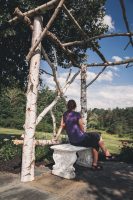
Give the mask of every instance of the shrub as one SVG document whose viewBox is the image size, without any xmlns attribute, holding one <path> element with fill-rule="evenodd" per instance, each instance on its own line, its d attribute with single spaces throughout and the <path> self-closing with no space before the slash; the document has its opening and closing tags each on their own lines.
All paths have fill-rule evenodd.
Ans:
<svg viewBox="0 0 133 200">
<path fill-rule="evenodd" d="M 2 139 L 0 142 L 0 160 L 5 161 L 11 160 L 16 156 L 20 157 L 21 159 L 22 150 L 22 146 L 20 145 L 14 145 L 11 139 Z M 35 151 L 35 155 L 37 163 L 39 161 L 43 161 L 44 159 L 51 160 L 52 160 L 53 149 L 52 151 L 50 148 L 50 146 L 43 146 L 45 147 L 40 146 L 36 146 Z"/>
<path fill-rule="evenodd" d="M 35 150 L 35 153 L 36 161 L 41 161 L 45 159 L 45 158 L 50 159 L 51 159 L 52 155 L 52 151 L 53 152 L 50 148 L 49 146 L 43 146 L 45 147 L 39 146 L 37 146 Z"/>
<path fill-rule="evenodd" d="M 123 142 L 123 147 L 121 149 L 119 157 L 121 161 L 123 161 L 129 163 L 133 163 L 133 143 L 131 144 L 129 144 L 125 142 L 124 144 Z"/>
<path fill-rule="evenodd" d="M 17 154 L 20 158 L 22 151 L 20 146 L 18 146 L 14 145 L 12 141 L 8 139 L 3 139 L 2 141 L 1 139 L 0 146 L 0 159 L 4 161 L 7 161 L 13 159 Z"/>
</svg>

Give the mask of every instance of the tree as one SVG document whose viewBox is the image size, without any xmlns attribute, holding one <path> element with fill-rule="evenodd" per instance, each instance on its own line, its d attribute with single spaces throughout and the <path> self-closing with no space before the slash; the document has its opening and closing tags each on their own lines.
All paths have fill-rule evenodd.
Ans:
<svg viewBox="0 0 133 200">
<path fill-rule="evenodd" d="M 26 97 L 24 93 L 19 89 L 15 87 L 16 88 L 7 88 L 2 90 L 2 92 L 0 100 L 1 111 L 0 120 L 0 126 L 5 127 L 9 127 L 13 128 L 22 129 L 22 126 L 24 122 L 24 117 L 25 107 Z"/>
<path fill-rule="evenodd" d="M 20 87 L 24 87 L 27 80 L 27 76 L 29 68 L 25 58 L 27 54 L 30 47 L 31 36 L 31 32 L 27 26 L 20 20 L 20 23 L 12 24 L 8 24 L 7 21 L 11 18 L 16 7 L 25 12 L 40 5 L 50 1 L 47 0 L 43 1 L 44 0 L 34 1 L 26 1 L 22 0 L 16 1 L 5 1 L 1 0 L 2 16 L 0 20 L 0 30 L 2 30 L 0 33 L 0 45 L 2 50 L 1 53 L 1 63 L 0 63 L 2 79 L 1 80 L 1 84 L 7 85 L 11 85 L 17 81 Z M 66 6 L 71 9 L 74 16 L 79 22 L 83 28 L 87 33 L 89 37 L 96 35 L 103 32 L 103 28 L 100 21 L 99 25 L 100 29 L 96 24 L 97 19 L 102 18 L 104 9 L 103 6 L 105 2 L 104 0 L 96 1 L 96 2 L 84 0 L 85 1 L 70 1 L 70 0 L 66 2 Z M 75 36 L 76 27 L 71 24 L 71 20 L 64 13 L 62 10 L 57 17 L 57 19 L 49 30 L 58 37 L 62 42 L 66 42 L 70 41 L 77 40 L 84 38 L 79 32 L 79 30 Z M 72 56 L 78 63 L 83 60 L 84 55 L 84 51 L 88 48 L 85 44 L 84 46 L 75 48 L 71 47 L 70 50 L 73 51 Z M 67 55 L 60 49 L 58 44 L 54 40 L 54 45 L 57 51 L 58 63 L 65 66 L 66 63 L 69 63 L 69 56 Z M 53 45 L 53 41 L 51 35 L 47 35 L 47 37 L 42 42 L 43 46 L 45 46 L 47 52 L 52 60 L 52 55 L 51 48 Z M 52 9 L 47 12 L 43 13 L 44 19 L 43 24 L 44 28 L 54 11 L 54 9 Z M 66 27 L 70 27 L 68 28 L 66 32 Z M 99 45 L 95 42 L 97 46 Z"/>
<path fill-rule="evenodd" d="M 95 113 L 91 113 L 88 118 L 89 121 L 87 127 L 89 128 L 98 129 L 99 127 L 99 122 L 98 115 Z"/>
</svg>

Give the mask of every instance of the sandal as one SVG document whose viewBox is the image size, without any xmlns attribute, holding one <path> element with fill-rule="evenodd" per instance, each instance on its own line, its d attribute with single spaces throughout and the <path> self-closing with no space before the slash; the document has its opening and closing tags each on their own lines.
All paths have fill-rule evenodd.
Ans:
<svg viewBox="0 0 133 200">
<path fill-rule="evenodd" d="M 93 165 L 93 163 L 91 169 L 94 171 L 98 171 L 103 169 L 104 168 L 100 165 Z"/>
<path fill-rule="evenodd" d="M 105 160 L 108 161 L 115 161 L 116 159 L 114 156 L 110 155 L 109 156 L 105 156 Z"/>
</svg>

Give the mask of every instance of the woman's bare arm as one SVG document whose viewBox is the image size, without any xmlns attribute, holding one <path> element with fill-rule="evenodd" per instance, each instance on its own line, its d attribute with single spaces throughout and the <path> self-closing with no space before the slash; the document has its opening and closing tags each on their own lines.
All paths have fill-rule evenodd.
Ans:
<svg viewBox="0 0 133 200">
<path fill-rule="evenodd" d="M 82 118 L 80 118 L 79 121 L 79 126 L 82 132 L 83 131 L 84 133 L 84 123 Z"/>
<path fill-rule="evenodd" d="M 57 133 L 56 137 L 53 139 L 58 140 L 59 137 L 61 133 L 65 126 L 65 124 L 63 118 L 64 117 L 62 117 L 60 126 Z"/>
</svg>

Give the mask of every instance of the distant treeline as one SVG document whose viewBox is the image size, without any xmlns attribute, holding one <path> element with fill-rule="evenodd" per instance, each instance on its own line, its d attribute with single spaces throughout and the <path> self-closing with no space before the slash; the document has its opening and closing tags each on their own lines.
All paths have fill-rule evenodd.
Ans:
<svg viewBox="0 0 133 200">
<path fill-rule="evenodd" d="M 110 109 L 107 110 L 103 109 L 97 109 L 97 108 L 90 110 L 88 110 L 88 121 L 87 128 L 89 129 L 93 129 L 104 130 L 112 134 L 133 134 L 133 107 L 129 107 L 124 109 L 117 108 L 112 110 Z M 15 128 L 19 129 L 23 129 L 23 126 L 25 118 L 25 113 L 26 97 L 25 93 L 16 87 L 17 88 L 7 88 L 2 90 L 0 101 L 0 126 L 3 127 Z M 43 111 L 43 109 L 49 105 L 53 100 L 54 99 L 56 94 L 47 87 L 45 87 L 45 88 L 39 91 L 38 100 L 38 107 L 37 112 L 38 114 Z M 60 121 L 62 114 L 66 109 L 65 102 L 66 101 L 62 98 L 57 104 L 54 108 L 53 111 L 55 115 L 57 124 L 57 128 L 59 127 Z M 50 113 L 49 112 L 39 124 L 37 127 L 38 132 L 39 131 L 45 131 L 52 132 L 52 119 L 50 115 Z"/>
<path fill-rule="evenodd" d="M 121 135 L 122 134 L 133 134 L 133 107 L 130 107 L 126 108 L 116 108 L 111 110 L 111 109 L 106 110 L 102 109 L 97 109 L 97 108 L 88 111 L 88 128 L 93 128 L 101 130 L 105 130 L 109 133 L 114 134 L 116 133 Z"/>
<path fill-rule="evenodd" d="M 25 118 L 26 94 L 19 89 L 17 88 L 6 88 L 6 89 L 2 91 L 0 101 L 0 126 L 3 127 L 15 128 L 19 129 L 23 129 L 24 121 L 25 123 Z M 38 100 L 37 116 L 38 115 L 44 110 L 42 109 L 46 108 L 54 99 L 56 94 L 52 91 L 45 87 L 45 88 L 39 91 Z M 39 131 L 45 131 L 52 132 L 53 128 L 52 127 L 52 118 L 50 114 L 51 113 L 47 113 L 43 120 L 38 124 L 37 129 Z M 56 118 L 57 126 L 59 126 L 60 121 L 62 114 L 65 110 L 65 101 L 63 98 L 59 100 L 57 105 L 53 108 L 53 114 L 54 112 Z"/>
</svg>

